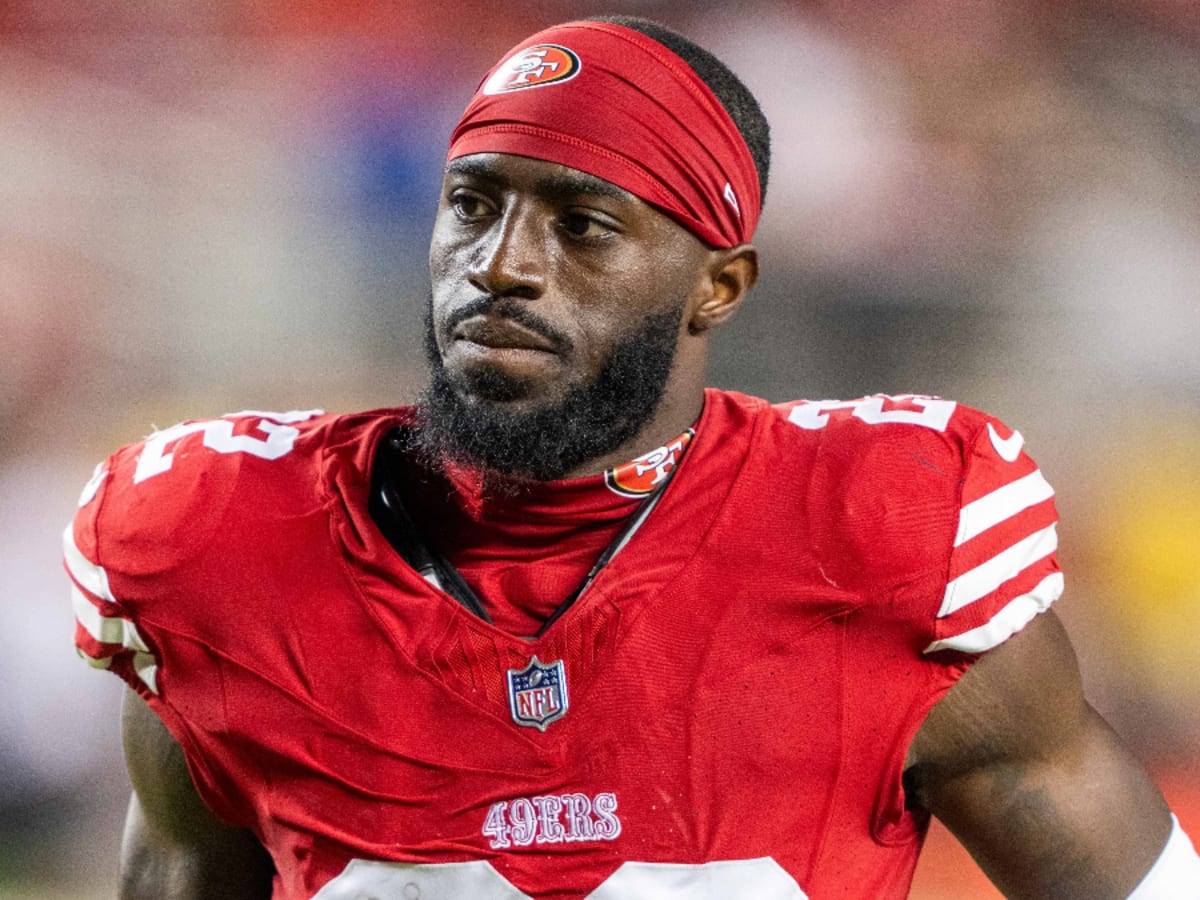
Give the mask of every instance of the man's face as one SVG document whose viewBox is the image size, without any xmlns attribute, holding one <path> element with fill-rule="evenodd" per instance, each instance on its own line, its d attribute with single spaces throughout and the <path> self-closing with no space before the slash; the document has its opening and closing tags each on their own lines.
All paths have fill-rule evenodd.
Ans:
<svg viewBox="0 0 1200 900">
<path fill-rule="evenodd" d="M 689 232 L 645 202 L 610 183 L 560 165 L 507 154 L 480 154 L 453 160 L 446 174 L 429 256 L 433 288 L 428 339 L 434 381 L 423 407 L 442 449 L 498 469 L 539 478 L 554 477 L 619 447 L 650 420 L 666 385 L 677 346 L 686 334 L 685 309 L 703 280 L 710 251 Z"/>
</svg>

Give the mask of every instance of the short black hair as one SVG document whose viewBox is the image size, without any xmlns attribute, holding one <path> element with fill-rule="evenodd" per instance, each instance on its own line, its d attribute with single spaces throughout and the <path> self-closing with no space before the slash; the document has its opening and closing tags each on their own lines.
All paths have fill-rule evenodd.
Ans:
<svg viewBox="0 0 1200 900">
<path fill-rule="evenodd" d="M 721 61 L 710 52 L 677 32 L 655 21 L 633 16 L 616 15 L 593 17 L 587 20 L 616 24 L 639 32 L 662 44 L 685 61 L 708 86 L 723 105 L 741 134 L 749 150 L 757 171 L 761 197 L 765 200 L 770 164 L 770 140 L 769 125 L 757 100 L 747 86 Z"/>
</svg>

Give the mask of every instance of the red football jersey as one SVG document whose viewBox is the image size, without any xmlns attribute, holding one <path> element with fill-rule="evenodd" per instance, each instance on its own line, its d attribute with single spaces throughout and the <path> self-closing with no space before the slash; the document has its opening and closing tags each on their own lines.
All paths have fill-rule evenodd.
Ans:
<svg viewBox="0 0 1200 900">
<path fill-rule="evenodd" d="M 927 823 L 905 810 L 901 778 L 907 747 L 926 714 L 976 657 L 1019 629 L 1060 594 L 1052 492 L 1014 432 L 985 415 L 943 399 L 909 396 L 780 405 L 710 390 L 696 436 L 654 512 L 572 608 L 535 641 L 513 636 L 471 614 L 402 561 L 368 513 L 372 458 L 379 440 L 410 413 L 398 409 L 343 417 L 252 412 L 175 426 L 119 451 L 96 471 L 65 539 L 67 565 L 76 587 L 77 645 L 91 664 L 114 671 L 145 697 L 183 747 L 200 794 L 225 820 L 254 830 L 275 859 L 275 897 L 669 898 L 904 897 Z"/>
</svg>

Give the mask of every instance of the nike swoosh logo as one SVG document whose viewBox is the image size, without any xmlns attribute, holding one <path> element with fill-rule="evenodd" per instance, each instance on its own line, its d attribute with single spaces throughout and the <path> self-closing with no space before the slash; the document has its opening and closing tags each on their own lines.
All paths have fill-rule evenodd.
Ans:
<svg viewBox="0 0 1200 900">
<path fill-rule="evenodd" d="M 995 450 L 1000 457 L 1007 462 L 1014 462 L 1020 454 L 1025 440 L 1019 431 L 1014 430 L 1010 437 L 1002 440 L 992 425 L 989 421 L 987 425 L 990 440 Z"/>
</svg>

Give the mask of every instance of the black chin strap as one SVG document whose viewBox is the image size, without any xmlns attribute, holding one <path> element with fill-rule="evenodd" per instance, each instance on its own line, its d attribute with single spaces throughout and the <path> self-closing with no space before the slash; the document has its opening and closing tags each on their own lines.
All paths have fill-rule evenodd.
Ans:
<svg viewBox="0 0 1200 900">
<path fill-rule="evenodd" d="M 403 452 L 408 443 L 404 429 L 396 429 L 381 442 L 374 461 L 369 507 L 370 514 L 388 541 L 406 563 L 419 573 L 432 585 L 450 596 L 469 611 L 487 622 L 492 622 L 481 600 L 453 565 L 430 546 L 404 504 L 397 486 L 403 484 L 401 466 Z M 570 609 L 601 572 L 630 541 L 659 502 L 679 465 L 679 460 L 654 491 L 643 499 L 599 557 L 584 579 L 544 622 L 532 638 L 540 637 Z"/>
</svg>

